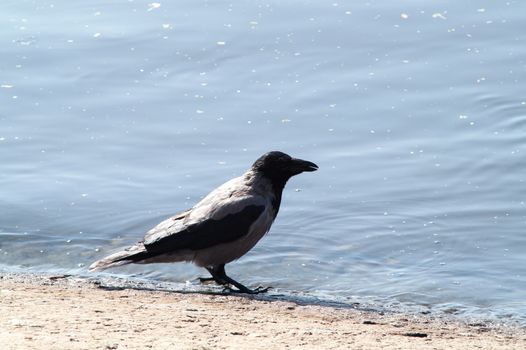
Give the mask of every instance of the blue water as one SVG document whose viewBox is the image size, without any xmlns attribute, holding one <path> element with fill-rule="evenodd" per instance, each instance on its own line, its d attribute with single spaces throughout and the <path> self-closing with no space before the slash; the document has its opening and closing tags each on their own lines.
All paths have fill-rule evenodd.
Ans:
<svg viewBox="0 0 526 350">
<path fill-rule="evenodd" d="M 468 317 L 526 324 L 526 87 L 526 2 L 516 1 L 379 2 L 291 1 L 184 1 L 155 3 L 147 1 L 3 1 L 0 5 L 0 256 L 0 271 L 66 272 L 85 276 L 89 263 L 135 241 L 160 220 L 189 207 L 221 183 L 244 172 L 259 155 L 273 149 L 316 162 L 321 170 L 293 178 L 285 190 L 281 212 L 270 233 L 249 254 L 226 268 L 232 276 L 249 285 L 271 285 L 278 290 L 299 291 L 328 299 L 359 300 Z M 107 272 L 181 284 L 206 272 L 189 264 L 128 266 Z"/>
</svg>

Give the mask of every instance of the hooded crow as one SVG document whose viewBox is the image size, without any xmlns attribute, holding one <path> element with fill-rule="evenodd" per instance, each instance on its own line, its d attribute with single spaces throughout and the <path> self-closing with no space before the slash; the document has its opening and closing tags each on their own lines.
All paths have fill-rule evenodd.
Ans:
<svg viewBox="0 0 526 350">
<path fill-rule="evenodd" d="M 192 208 L 163 221 L 147 232 L 143 240 L 132 246 L 93 263 L 89 269 L 95 271 L 132 263 L 143 264 L 153 263 L 190 261 L 201 267 L 205 267 L 212 276 L 211 280 L 226 286 L 232 285 L 237 288 L 236 292 L 255 294 L 268 289 L 250 289 L 226 275 L 225 265 L 243 256 L 268 232 L 279 211 L 284 186 L 290 178 L 303 172 L 311 172 L 318 169 L 317 165 L 311 162 L 294 158 L 282 152 L 274 151 L 265 154 L 258 159 L 246 173 L 227 182 L 215 189 Z"/>
</svg>

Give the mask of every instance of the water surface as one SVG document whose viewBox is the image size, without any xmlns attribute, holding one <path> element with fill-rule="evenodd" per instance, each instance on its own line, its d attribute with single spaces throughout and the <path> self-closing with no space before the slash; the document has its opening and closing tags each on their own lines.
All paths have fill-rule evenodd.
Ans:
<svg viewBox="0 0 526 350">
<path fill-rule="evenodd" d="M 142 237 L 144 232 L 161 220 L 194 204 L 217 185 L 244 172 L 260 154 L 277 149 L 316 162 L 321 170 L 293 178 L 285 190 L 281 212 L 269 235 L 241 260 L 228 266 L 229 273 L 249 285 L 268 284 L 280 290 L 301 291 L 328 299 L 359 300 L 505 322 L 526 322 L 526 243 L 525 228 L 526 62 L 525 2 L 501 2 L 485 1 L 428 3 L 281 1 L 208 2 L 86 1 L 79 3 L 60 0 L 52 2 L 4 1 L 0 6 L 0 43 L 0 269 L 85 274 L 89 263 Z M 188 264 L 125 267 L 107 272 L 181 284 L 205 272 Z"/>
</svg>

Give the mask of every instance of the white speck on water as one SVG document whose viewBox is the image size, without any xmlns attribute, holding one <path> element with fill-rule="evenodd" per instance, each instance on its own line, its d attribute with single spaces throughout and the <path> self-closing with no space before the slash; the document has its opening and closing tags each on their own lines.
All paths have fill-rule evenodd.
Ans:
<svg viewBox="0 0 526 350">
<path fill-rule="evenodd" d="M 476 123 L 473 121 L 472 121 L 468 124 L 473 125 Z"/>
<path fill-rule="evenodd" d="M 438 13 L 433 13 L 432 16 L 433 19 L 439 19 L 446 20 L 447 18 L 444 14 L 437 12 Z"/>
<path fill-rule="evenodd" d="M 288 123 L 292 121 L 289 119 L 282 119 L 281 122 L 284 123 Z"/>
<path fill-rule="evenodd" d="M 81 197 L 86 197 L 89 195 L 87 193 L 83 193 L 82 192 Z"/>
<path fill-rule="evenodd" d="M 466 115 L 459 115 L 459 119 L 466 119 L 469 117 Z"/>
<path fill-rule="evenodd" d="M 479 8 L 478 10 L 477 8 L 477 12 L 482 13 L 486 11 L 486 9 L 484 8 Z"/>
<path fill-rule="evenodd" d="M 94 38 L 97 38 L 101 36 L 101 33 L 99 32 L 95 33 L 93 35 Z"/>
<path fill-rule="evenodd" d="M 173 29 L 172 25 L 170 24 L 162 24 L 162 27 L 165 29 Z"/>
<path fill-rule="evenodd" d="M 65 242 L 67 243 L 71 243 L 71 239 L 69 239 Z"/>
<path fill-rule="evenodd" d="M 215 43 L 219 46 L 223 46 L 227 44 L 226 43 L 225 41 L 217 41 L 217 43 Z"/>
<path fill-rule="evenodd" d="M 8 89 L 13 88 L 13 85 L 9 84 L 4 84 L 0 85 L 1 88 L 5 88 Z"/>
<path fill-rule="evenodd" d="M 79 263 L 77 266 L 80 268 L 84 267 L 86 265 L 83 263 Z"/>
<path fill-rule="evenodd" d="M 400 16 L 400 18 L 405 20 L 409 18 L 409 15 L 406 13 L 401 13 Z"/>
<path fill-rule="evenodd" d="M 157 9 L 161 7 L 161 3 L 155 2 L 148 4 L 148 10 L 146 11 L 151 11 L 155 9 Z"/>
<path fill-rule="evenodd" d="M 199 114 L 203 114 L 204 112 L 204 111 L 199 109 L 195 111 L 197 112 L 195 113 Z"/>
<path fill-rule="evenodd" d="M 352 15 L 352 12 L 350 11 L 345 11 L 345 14 L 348 15 Z"/>
</svg>

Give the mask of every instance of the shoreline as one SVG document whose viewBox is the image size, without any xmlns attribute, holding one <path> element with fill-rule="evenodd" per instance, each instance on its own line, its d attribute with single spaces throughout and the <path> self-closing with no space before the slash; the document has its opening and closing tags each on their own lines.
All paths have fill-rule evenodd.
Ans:
<svg viewBox="0 0 526 350">
<path fill-rule="evenodd" d="M 474 349 L 515 349 L 526 348 L 526 327 L 463 322 L 424 315 L 409 315 L 356 308 L 300 303 L 271 296 L 263 297 L 232 294 L 194 292 L 179 292 L 139 288 L 103 286 L 100 281 L 73 276 L 0 273 L 0 338 L 4 349 L 90 349 L 94 348 L 107 349 L 209 349 L 226 348 L 275 349 L 291 348 L 314 349 Z"/>
</svg>

